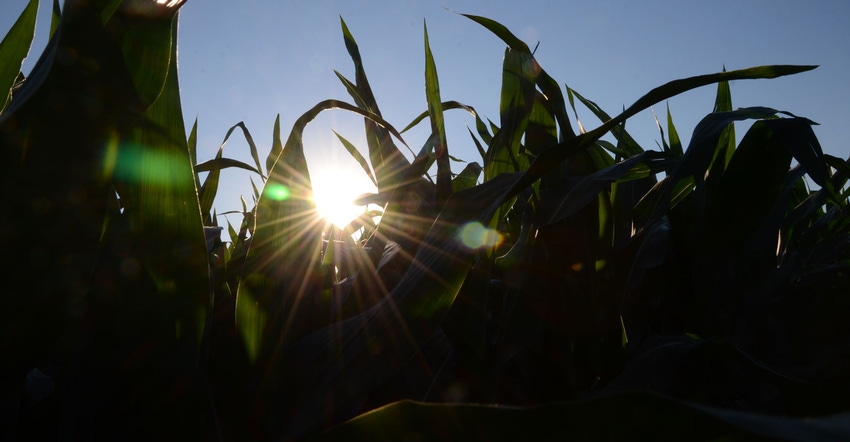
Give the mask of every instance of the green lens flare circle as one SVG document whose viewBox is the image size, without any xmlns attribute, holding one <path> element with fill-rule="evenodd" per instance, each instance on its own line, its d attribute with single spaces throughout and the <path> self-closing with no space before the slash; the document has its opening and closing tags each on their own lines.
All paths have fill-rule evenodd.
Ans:
<svg viewBox="0 0 850 442">
<path fill-rule="evenodd" d="M 290 190 L 287 186 L 280 184 L 270 184 L 266 186 L 264 191 L 264 195 L 276 201 L 283 201 L 289 198 L 291 194 Z"/>
<path fill-rule="evenodd" d="M 459 239 L 467 248 L 474 249 L 497 246 L 501 243 L 502 239 L 501 235 L 496 231 L 488 228 L 477 222 L 472 222 L 464 225 L 460 230 L 459 235 Z"/>
</svg>

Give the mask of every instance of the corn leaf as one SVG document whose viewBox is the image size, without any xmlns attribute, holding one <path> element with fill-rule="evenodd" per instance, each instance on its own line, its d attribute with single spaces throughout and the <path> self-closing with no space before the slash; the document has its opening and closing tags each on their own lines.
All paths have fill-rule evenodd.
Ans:
<svg viewBox="0 0 850 442">
<path fill-rule="evenodd" d="M 331 397 L 331 410 L 321 405 L 302 400 L 291 426 L 293 434 L 302 434 L 310 429 L 337 421 L 352 415 L 366 394 L 398 370 L 417 350 L 429 336 L 459 290 L 472 263 L 473 254 L 458 243 L 452 230 L 467 223 L 476 221 L 486 225 L 503 203 L 556 167 L 573 153 L 590 146 L 612 127 L 656 102 L 697 87 L 726 79 L 772 77 L 804 71 L 812 67 L 779 67 L 754 68 L 673 81 L 651 91 L 622 113 L 596 129 L 543 151 L 527 171 L 501 175 L 476 187 L 455 194 L 449 201 L 414 259 L 422 266 L 411 267 L 385 300 L 361 314 L 317 332 L 299 343 L 294 349 L 302 367 L 330 367 L 326 370 L 297 370 L 292 376 L 305 381 L 295 395 L 302 398 Z M 393 347 L 376 355 L 369 351 L 367 342 L 377 337 L 384 337 L 384 344 Z M 388 341 L 385 337 L 397 335 L 390 330 L 408 330 L 403 339 Z M 325 418 L 315 417 L 323 414 L 316 406 L 324 410 Z"/>
<path fill-rule="evenodd" d="M 461 190 L 467 189 L 475 186 L 480 175 L 483 169 L 478 163 L 474 162 L 470 163 L 452 180 L 453 192 L 457 192 Z"/>
<path fill-rule="evenodd" d="M 478 118 L 477 114 L 474 108 L 472 107 L 456 101 L 449 101 L 441 103 L 441 107 L 443 112 L 450 110 L 460 109 L 465 110 L 472 115 Z M 423 120 L 427 117 L 429 117 L 429 111 L 427 110 L 420 114 L 410 123 L 406 127 L 401 130 L 401 133 L 404 133 L 419 124 Z"/>
<path fill-rule="evenodd" d="M 223 147 L 233 130 L 237 127 L 241 129 L 246 140 L 249 146 L 249 151 L 256 167 L 253 171 L 264 177 L 262 166 L 260 161 L 256 144 L 250 132 L 244 124 L 243 122 L 240 122 L 229 129 L 222 144 Z"/>
<path fill-rule="evenodd" d="M 358 163 L 374 185 L 377 187 L 377 182 L 375 177 L 370 168 L 369 164 L 366 160 L 360 153 L 358 149 L 349 141 L 336 132 L 334 131 L 335 134 L 345 148 L 349 153 Z"/>
<path fill-rule="evenodd" d="M 379 193 L 394 188 L 400 179 L 400 175 L 410 164 L 392 141 L 389 133 L 385 130 L 386 126 L 377 125 L 373 120 L 365 119 L 366 135 L 370 159 L 378 184 Z M 340 17 L 344 40 L 346 48 L 355 66 L 356 93 L 348 89 L 358 106 L 380 117 L 381 113 L 368 81 L 360 54 L 359 48 L 344 20 Z"/>
<path fill-rule="evenodd" d="M 459 14 L 468 18 L 486 28 L 501 39 L 513 50 L 528 56 L 532 55 L 531 51 L 528 46 L 507 29 L 505 26 L 491 19 L 479 16 L 467 14 Z"/>
<path fill-rule="evenodd" d="M 201 348 L 206 311 L 211 299 L 205 243 L 179 100 L 175 58 L 176 10 L 154 4 L 151 16 L 125 15 L 125 10 L 108 11 L 109 20 L 121 21 L 125 34 L 115 34 L 115 22 L 102 23 L 106 5 L 68 0 L 60 24 L 32 74 L 3 116 L 16 118 L 16 130 L 3 129 L 2 150 L 18 171 L 4 170 L 4 203 L 20 220 L 4 224 L 11 233 L 29 238 L 26 250 L 49 250 L 48 259 L 30 260 L 2 275 L 11 283 L 29 287 L 29 301 L 4 299 L 3 309 L 24 321 L 20 333 L 33 326 L 39 331 L 19 342 L 28 348 L 21 354 L 15 347 L 2 349 L 16 364 L 27 364 L 33 355 L 46 358 L 45 349 L 70 322 L 69 346 L 62 349 L 64 368 L 70 376 L 58 401 L 83 413 L 101 413 L 98 421 L 67 419 L 59 430 L 66 435 L 98 434 L 117 437 L 117 431 L 141 431 L 131 416 L 145 415 L 145 432 L 153 437 L 189 437 L 203 426 L 199 374 L 202 370 Z M 133 354 L 133 367 L 97 377 L 83 375 L 96 366 L 111 366 Z M 53 63 L 59 46 L 76 52 L 79 57 L 72 63 Z M 121 39 L 148 32 L 149 47 L 140 48 Z M 49 211 L 38 213 L 26 208 L 33 197 L 49 203 Z M 120 391 L 138 401 L 131 407 L 120 398 L 92 392 Z M 25 250 L 4 235 L 1 246 Z M 150 65 L 127 61 L 136 56 L 150 58 Z M 27 189 L 16 197 L 6 189 Z M 122 262 L 132 264 L 132 269 L 121 273 Z M 137 75 L 153 75 L 142 85 Z M 150 351 L 137 353 L 142 340 Z M 129 72 L 130 63 L 142 72 Z M 80 108 L 80 102 L 96 105 Z M 63 97 L 58 103 L 48 97 Z"/>
<path fill-rule="evenodd" d="M 734 123 L 725 128 L 718 142 L 718 152 L 717 157 L 722 163 L 721 170 L 725 170 L 725 168 L 734 153 L 735 145 L 737 141 L 735 136 Z M 717 91 L 714 108 L 713 112 L 728 112 L 733 110 L 730 87 L 728 81 L 724 81 L 717 84 Z M 723 71 L 726 70 L 724 65 Z"/>
<path fill-rule="evenodd" d="M 482 144 L 475 135 L 470 128 L 467 128 L 470 136 L 474 143 L 479 154 L 482 158 L 483 159 L 486 155 L 486 151 L 483 146 Z"/>
<path fill-rule="evenodd" d="M 311 328 L 312 311 L 305 316 L 304 306 L 315 306 L 311 295 L 320 291 L 317 278 L 321 262 L 322 228 L 312 198 L 312 188 L 301 139 L 303 128 L 316 113 L 298 119 L 285 144 L 270 170 L 255 210 L 253 234 L 241 274 L 236 301 L 236 315 L 237 329 L 242 339 L 250 361 L 261 381 L 281 363 L 279 354 L 287 341 Z M 281 392 L 273 384 L 263 383 L 248 392 L 253 404 L 268 413 L 274 411 L 270 405 Z"/>
<path fill-rule="evenodd" d="M 489 181 L 501 174 L 525 170 L 529 162 L 529 156 L 522 151 L 521 144 L 522 139 L 529 122 L 530 115 L 537 92 L 534 86 L 534 81 L 537 71 L 537 63 L 530 54 L 508 48 L 505 52 L 500 102 L 500 128 L 495 133 L 484 158 L 484 182 Z M 510 208 L 507 202 L 499 212 L 498 219 L 503 219 Z"/>
<path fill-rule="evenodd" d="M 612 134 L 618 142 L 618 148 L 624 151 L 629 155 L 634 155 L 644 151 L 637 142 L 625 129 L 625 121 L 623 124 L 614 126 L 611 131 Z M 606 122 L 612 118 L 593 101 L 587 99 L 576 91 L 567 87 L 570 96 L 574 96 L 598 118 L 602 122 Z"/>
<path fill-rule="evenodd" d="M 534 71 L 534 78 L 533 82 L 547 98 L 546 104 L 550 113 L 554 115 L 561 129 L 560 142 L 575 136 L 567 114 L 563 95 L 557 83 L 536 63 L 526 66 Z M 529 59 L 533 60 L 533 54 L 529 47 L 512 33 L 504 26 L 493 20 L 484 17 L 466 14 L 461 14 L 486 28 L 505 42 L 511 50 L 518 52 Z"/>
<path fill-rule="evenodd" d="M 242 273 L 236 303 L 237 324 L 252 361 L 262 374 L 279 370 L 281 350 L 313 330 L 324 327 L 330 319 L 327 309 L 316 307 L 324 302 L 315 295 L 322 292 L 321 260 L 322 228 L 312 197 L 312 187 L 302 144 L 302 131 L 321 111 L 338 108 L 357 113 L 372 120 L 400 139 L 398 132 L 377 115 L 343 102 L 327 100 L 317 104 L 298 119 L 271 169 L 256 208 L 254 233 Z M 279 400 L 280 389 L 267 385 L 255 391 L 258 405 L 267 405 Z"/>
<path fill-rule="evenodd" d="M 148 80 L 138 92 L 143 98 L 157 90 L 156 99 L 144 114 L 144 124 L 135 127 L 125 145 L 119 148 L 116 180 L 122 183 L 120 193 L 131 236 L 145 240 L 138 250 L 140 263 L 150 276 L 157 289 L 157 318 L 152 318 L 151 335 L 171 331 L 173 338 L 164 341 L 161 355 L 151 354 L 150 364 L 161 364 L 167 360 L 171 367 L 167 374 L 150 372 L 149 385 L 163 384 L 155 390 L 158 395 L 173 394 L 173 388 L 181 382 L 193 382 L 184 394 L 173 397 L 175 408 L 155 411 L 154 425 L 163 425 L 157 431 L 166 431 L 173 426 L 180 430 L 176 434 L 193 434 L 203 426 L 203 410 L 197 408 L 202 402 L 201 375 L 203 371 L 202 344 L 207 312 L 212 302 L 212 296 L 202 220 L 187 145 L 179 94 L 176 59 L 176 9 L 157 12 L 165 15 L 153 20 L 157 25 L 146 29 L 152 19 L 136 17 L 138 32 L 126 33 L 125 38 L 142 34 L 162 34 L 146 37 L 150 43 L 138 56 L 154 58 L 153 66 L 136 65 L 140 70 L 136 75 L 154 72 L 166 65 L 161 87 Z M 125 45 L 125 60 L 131 51 L 136 52 L 138 47 Z M 176 350 L 178 356 L 165 356 Z M 147 382 L 140 382 L 138 387 L 142 388 Z"/>
<path fill-rule="evenodd" d="M 283 149 L 283 145 L 280 139 L 280 117 L 279 113 L 276 117 L 273 130 L 273 135 L 272 146 L 266 160 L 266 171 L 270 171 L 274 165 L 281 153 Z"/>
<path fill-rule="evenodd" d="M 515 180 L 515 174 L 505 174 L 487 183 L 453 194 L 416 254 L 415 262 L 391 292 L 377 304 L 360 314 L 316 332 L 298 343 L 292 355 L 302 362 L 288 367 L 287 377 L 300 380 L 292 394 L 299 399 L 296 413 L 290 421 L 290 434 L 303 434 L 323 425 L 351 417 L 363 397 L 400 369 L 431 336 L 450 308 L 474 260 L 475 251 L 464 245 L 458 236 L 464 224 L 474 221 L 486 225 L 502 202 L 502 196 Z M 370 350 L 370 343 L 378 340 L 383 350 L 378 353 Z M 314 401 L 315 397 L 331 397 L 332 401 L 325 403 Z"/>
<path fill-rule="evenodd" d="M 528 123 L 525 134 L 525 146 L 531 155 L 536 155 L 542 150 L 558 143 L 559 139 L 556 123 L 556 115 L 551 112 L 547 105 L 548 101 L 546 96 L 538 92 L 535 96 Z"/>
<path fill-rule="evenodd" d="M 730 122 L 722 131 L 717 141 L 717 146 L 712 163 L 706 172 L 706 191 L 711 195 L 716 189 L 717 183 L 720 179 L 734 153 L 736 142 L 734 122 Z M 732 111 L 731 93 L 728 82 L 720 82 L 717 86 L 717 91 L 714 108 L 714 113 L 728 112 Z"/>
<path fill-rule="evenodd" d="M 550 224 L 556 223 L 580 210 L 595 199 L 599 193 L 606 189 L 611 183 L 621 180 L 628 174 L 633 173 L 632 179 L 638 179 L 649 176 L 650 171 L 646 166 L 641 167 L 643 162 L 647 157 L 647 153 L 645 152 L 576 180 L 567 180 L 559 185 L 541 192 L 541 207 L 546 207 L 545 211 L 539 212 L 538 225 L 544 226 Z M 636 170 L 641 172 L 635 174 Z"/>
<path fill-rule="evenodd" d="M 197 133 L 198 121 L 197 116 L 193 124 L 192 128 L 187 139 L 187 146 L 191 163 L 193 167 L 198 164 L 197 153 Z M 195 186 L 199 188 L 200 187 L 200 183 L 199 176 L 196 170 L 195 177 Z"/>
<path fill-rule="evenodd" d="M 196 174 L 205 171 L 210 172 L 205 179 L 203 184 L 199 187 L 198 194 L 199 202 L 204 225 L 207 226 L 213 226 L 211 215 L 213 209 L 213 205 L 218 188 L 220 179 L 220 173 L 221 167 L 211 168 L 208 161 L 203 164 L 195 166 L 194 170 Z M 225 161 L 222 157 L 222 149 L 219 149 L 215 159 L 211 161 Z"/>
<path fill-rule="evenodd" d="M 0 43 L 0 95 L 3 101 L 0 105 L 0 113 L 5 108 L 11 98 L 11 91 L 20 72 L 24 60 L 27 56 L 35 34 L 35 27 L 38 9 L 39 0 L 30 0 L 28 4 Z"/>
<path fill-rule="evenodd" d="M 703 253 L 710 253 L 717 250 L 724 254 L 731 249 L 738 249 L 745 245 L 748 238 L 754 237 L 773 206 L 782 188 L 791 163 L 791 154 L 786 146 L 788 139 L 784 140 L 772 129 L 787 126 L 801 127 L 792 120 L 781 119 L 773 121 L 758 121 L 750 128 L 742 139 L 718 183 L 716 197 L 709 201 L 706 208 L 706 229 Z M 776 240 L 775 233 L 769 240 Z"/>
<path fill-rule="evenodd" d="M 437 143 L 436 148 L 437 180 L 436 195 L 438 208 L 442 206 L 452 192 L 451 170 L 446 135 L 442 102 L 440 95 L 439 82 L 435 63 L 428 37 L 427 26 L 424 24 L 425 56 L 425 80 L 426 96 L 432 132 L 436 137 Z"/>
<path fill-rule="evenodd" d="M 49 37 L 52 38 L 55 32 L 58 27 L 61 20 L 61 11 L 59 3 L 59 0 L 53 0 L 52 5 L 52 10 Z"/>
<path fill-rule="evenodd" d="M 315 441 L 390 441 L 403 439 L 413 434 L 426 440 L 484 440 L 503 441 L 526 440 L 626 440 L 634 438 L 636 434 L 655 440 L 745 440 L 749 439 L 838 441 L 850 430 L 848 413 L 828 417 L 796 419 L 735 411 L 676 401 L 647 393 L 639 392 L 604 396 L 586 400 L 522 407 L 463 404 L 433 404 L 407 400 L 394 403 L 360 416 L 321 434 Z M 609 416 L 620 416 L 613 422 Z"/>
<path fill-rule="evenodd" d="M 547 109 L 556 119 L 560 129 L 558 141 L 564 141 L 567 139 L 575 137 L 576 135 L 570 123 L 563 94 L 558 84 L 542 67 L 537 77 L 537 86 L 546 98 L 545 103 Z"/>
<path fill-rule="evenodd" d="M 669 144 L 672 152 L 678 157 L 681 157 L 684 153 L 680 139 L 677 131 L 673 121 L 672 113 L 670 111 L 669 104 L 668 102 L 667 109 L 667 123 Z"/>
<path fill-rule="evenodd" d="M 734 121 L 765 118 L 775 115 L 777 111 L 769 108 L 755 107 L 739 109 L 735 111 L 709 114 L 697 125 L 692 136 L 691 141 L 685 154 L 670 175 L 661 182 L 643 198 L 636 209 L 638 213 L 647 214 L 649 220 L 654 220 L 663 215 L 671 206 L 671 197 L 675 196 L 677 200 L 693 189 L 690 185 L 679 187 L 684 183 L 699 183 L 705 175 L 712 162 L 716 152 L 718 140 L 728 125 Z"/>
</svg>

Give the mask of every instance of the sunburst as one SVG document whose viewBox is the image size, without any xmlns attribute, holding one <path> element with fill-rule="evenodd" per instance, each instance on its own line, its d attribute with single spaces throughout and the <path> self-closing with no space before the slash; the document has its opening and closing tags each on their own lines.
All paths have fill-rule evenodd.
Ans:
<svg viewBox="0 0 850 442">
<path fill-rule="evenodd" d="M 312 182 L 313 202 L 315 203 L 318 214 L 332 224 L 340 228 L 344 227 L 364 212 L 362 207 L 356 206 L 353 202 L 355 198 L 365 193 L 375 191 L 374 187 L 368 179 L 362 175 L 339 168 L 330 168 L 317 172 L 313 177 Z"/>
</svg>

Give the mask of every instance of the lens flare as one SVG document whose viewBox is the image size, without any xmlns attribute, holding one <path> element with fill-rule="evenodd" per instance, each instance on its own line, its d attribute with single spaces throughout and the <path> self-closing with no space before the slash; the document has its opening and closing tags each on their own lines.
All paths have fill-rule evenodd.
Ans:
<svg viewBox="0 0 850 442">
<path fill-rule="evenodd" d="M 280 184 L 270 184 L 265 187 L 264 191 L 264 195 L 276 201 L 283 201 L 289 198 L 291 194 L 290 190 L 287 186 Z"/>
<path fill-rule="evenodd" d="M 459 239 L 463 245 L 471 249 L 477 249 L 497 246 L 502 242 L 502 235 L 498 232 L 492 229 L 487 228 L 478 222 L 471 222 L 464 225 L 459 232 Z"/>
<path fill-rule="evenodd" d="M 127 182 L 145 183 L 159 185 L 180 185 L 186 182 L 173 179 L 184 172 L 183 166 L 186 160 L 185 155 L 149 146 L 124 144 L 120 146 L 116 144 L 116 140 L 112 140 L 105 147 L 103 167 L 104 176 L 107 177 L 111 174 L 119 180 Z"/>
</svg>

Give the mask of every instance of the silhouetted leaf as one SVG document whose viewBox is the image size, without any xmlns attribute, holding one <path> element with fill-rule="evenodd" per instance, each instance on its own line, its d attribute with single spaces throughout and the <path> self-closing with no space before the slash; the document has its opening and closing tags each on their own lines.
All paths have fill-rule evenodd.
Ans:
<svg viewBox="0 0 850 442">
<path fill-rule="evenodd" d="M 0 104 L 0 113 L 5 108 L 11 98 L 11 90 L 21 70 L 22 64 L 28 53 L 34 37 L 39 0 L 30 0 L 27 5 L 11 28 L 0 42 L 0 97 L 2 97 L 2 104 Z"/>
<path fill-rule="evenodd" d="M 374 185 L 377 187 L 377 182 L 370 168 L 369 164 L 354 145 L 335 131 L 333 131 L 342 144 L 352 157 L 356 160 L 363 170 L 367 175 Z"/>
<path fill-rule="evenodd" d="M 377 124 L 372 119 L 365 119 L 366 137 L 369 149 L 370 161 L 377 180 L 379 193 L 391 189 L 397 185 L 400 178 L 400 173 L 407 168 L 410 164 L 391 140 L 386 130 L 387 126 Z M 368 81 L 357 43 L 344 21 L 340 17 L 340 21 L 346 48 L 355 66 L 355 74 L 356 90 L 348 89 L 358 106 L 380 117 L 381 113 Z M 347 82 L 346 87 L 350 87 L 350 82 Z"/>
<path fill-rule="evenodd" d="M 726 440 L 749 439 L 839 441 L 850 431 L 850 415 L 846 414 L 812 419 L 794 419 L 747 413 L 684 403 L 645 393 L 625 393 L 580 401 L 525 407 L 461 404 L 430 404 L 411 401 L 397 402 L 358 417 L 321 434 L 315 441 L 395 441 L 413 437 L 425 440 L 484 440 L 503 441 L 526 440 L 628 440 L 636 437 L 654 440 Z"/>
</svg>

